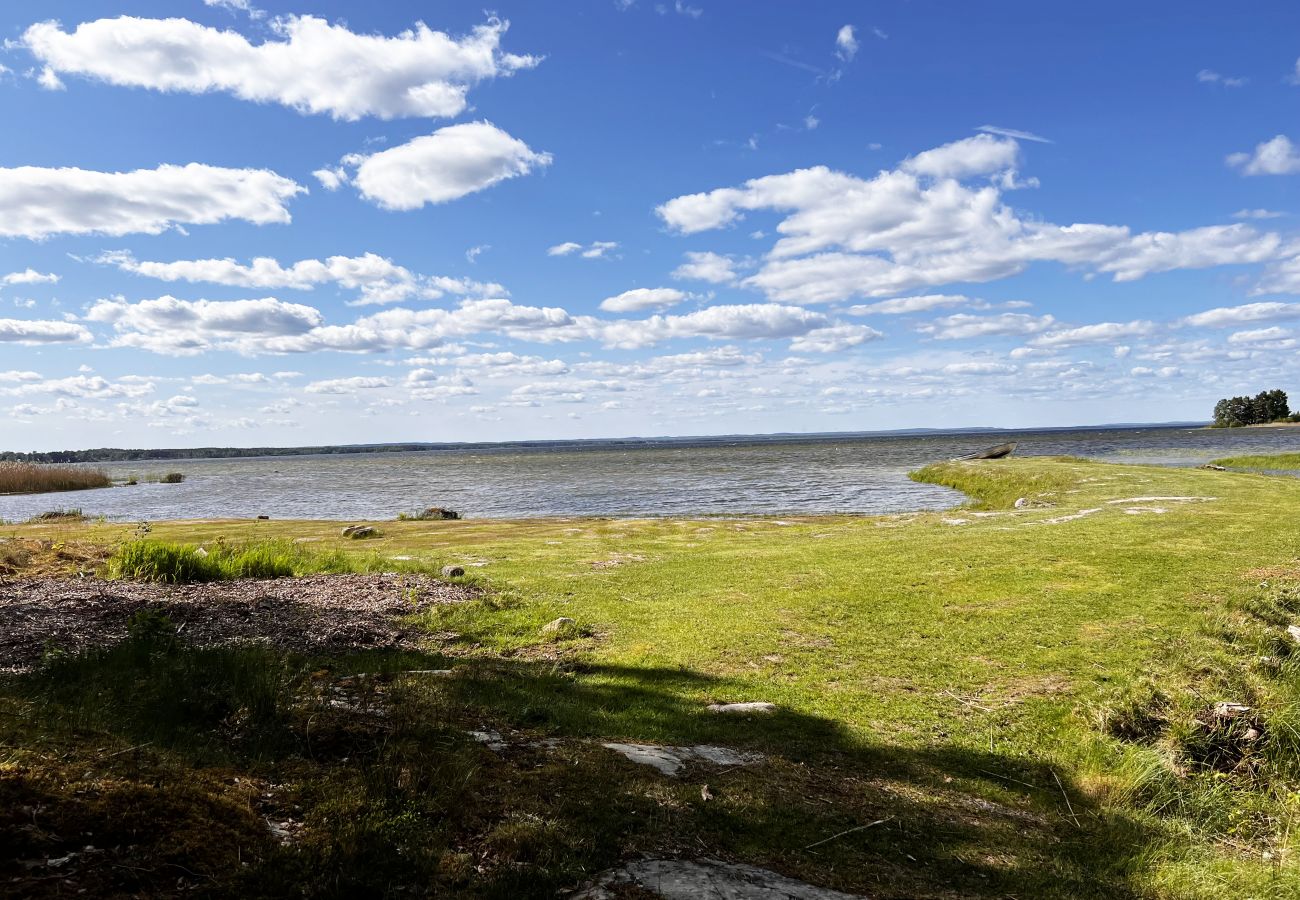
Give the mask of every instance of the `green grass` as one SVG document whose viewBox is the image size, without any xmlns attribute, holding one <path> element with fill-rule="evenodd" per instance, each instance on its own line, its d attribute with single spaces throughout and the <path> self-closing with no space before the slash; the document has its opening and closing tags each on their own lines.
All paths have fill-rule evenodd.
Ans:
<svg viewBox="0 0 1300 900">
<path fill-rule="evenodd" d="M 105 565 L 105 573 L 108 578 L 169 583 L 195 583 L 233 580 L 243 578 L 281 578 L 311 575 L 387 571 L 420 571 L 421 567 L 408 561 L 394 561 L 375 554 L 364 555 L 350 554 L 337 549 L 318 550 L 286 539 L 256 539 L 244 542 L 227 542 L 219 537 L 205 545 L 161 541 L 153 539 L 135 539 L 122 542 L 109 557 Z"/>
<path fill-rule="evenodd" d="M 413 623 L 437 636 L 428 658 L 360 654 L 334 660 L 279 659 L 266 743 L 239 741 L 212 723 L 169 723 L 160 735 L 147 724 L 163 715 L 85 685 L 131 680 L 99 658 L 60 695 L 51 676 L 29 676 L 0 691 L 27 715 L 0 719 L 0 741 L 30 787 L 42 771 L 73 773 L 47 801 L 69 803 L 85 772 L 161 784 L 198 784 L 218 769 L 256 783 L 290 783 L 309 835 L 291 850 L 245 841 L 248 879 L 317 897 L 380 892 L 405 884 L 459 896 L 549 896 L 625 855 L 645 851 L 738 859 L 872 897 L 1286 897 L 1300 895 L 1294 840 L 1300 803 L 1300 657 L 1284 628 L 1300 618 L 1300 481 L 1222 472 L 1030 458 L 932 465 L 915 477 L 965 490 L 973 502 L 960 510 L 879 517 L 395 522 L 357 555 L 332 522 L 155 522 L 152 538 L 186 545 L 308 540 L 315 554 L 342 553 L 356 565 L 465 565 L 489 591 L 481 600 L 436 608 Z M 599 748 L 607 740 L 719 744 L 769 754 L 763 766 L 668 780 Z M 334 678 L 366 671 L 386 687 L 382 723 L 293 710 L 320 666 Z M 22 525 L 18 534 L 114 543 L 125 527 Z M 761 719 L 718 717 L 704 711 L 710 701 L 771 700 L 780 712 Z M 466 739 L 466 728 L 516 732 L 513 750 L 500 757 Z M 195 662 L 188 677 L 167 676 L 170 692 L 188 697 L 191 685 L 234 683 Z M 227 774 L 208 814 L 234 835 L 247 822 L 221 804 L 231 791 Z M 104 762 L 96 747 L 122 748 L 154 740 L 144 760 Z M 1252 707 L 1240 722 L 1203 722 L 1220 701 Z M 539 629 L 561 614 L 578 620 L 574 636 L 555 641 Z M 425 682 L 393 675 L 403 668 L 452 668 L 456 677 Z M 891 815 L 889 823 L 810 849 L 816 841 Z M 564 742 L 553 752 L 529 744 L 546 737 Z M 93 695 L 97 719 L 78 712 Z M 193 865 L 218 865 L 192 849 Z M 704 779 L 717 799 L 700 800 Z"/>
<path fill-rule="evenodd" d="M 1300 470 L 1300 453 L 1281 453 L 1277 454 L 1246 455 L 1229 457 L 1213 460 L 1211 464 L 1224 466 L 1230 468 L 1288 471 Z"/>
</svg>

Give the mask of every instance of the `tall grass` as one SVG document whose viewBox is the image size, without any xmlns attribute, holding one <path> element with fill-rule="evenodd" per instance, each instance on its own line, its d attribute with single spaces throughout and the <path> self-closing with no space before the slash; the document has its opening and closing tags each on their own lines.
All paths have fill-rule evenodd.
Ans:
<svg viewBox="0 0 1300 900">
<path fill-rule="evenodd" d="M 55 466 L 16 462 L 0 462 L 0 494 L 13 493 L 37 493 L 89 489 L 111 486 L 111 481 L 105 470 L 68 466 Z"/>
<path fill-rule="evenodd" d="M 277 578 L 324 574 L 339 574 L 387 571 L 424 571 L 424 567 L 417 563 L 390 560 L 377 554 L 355 555 L 336 550 L 320 551 L 286 540 L 266 540 L 240 544 L 217 543 L 209 548 L 193 545 L 142 539 L 120 545 L 107 562 L 107 574 L 109 578 L 170 583 L 195 583 L 233 580 L 243 578 Z"/>
</svg>

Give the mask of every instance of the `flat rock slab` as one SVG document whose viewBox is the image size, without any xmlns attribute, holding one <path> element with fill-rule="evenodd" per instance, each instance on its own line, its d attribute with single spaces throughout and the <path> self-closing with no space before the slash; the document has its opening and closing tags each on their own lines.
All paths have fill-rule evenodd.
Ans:
<svg viewBox="0 0 1300 900">
<path fill-rule="evenodd" d="M 451 585 L 425 576 L 362 574 L 172 585 L 90 579 L 0 579 L 0 672 L 22 672 L 37 664 L 49 645 L 74 652 L 115 643 L 126 637 L 131 616 L 146 609 L 166 616 L 177 628 L 182 639 L 199 645 L 260 641 L 288 651 L 333 653 L 365 648 L 418 649 L 428 634 L 405 629 L 399 619 L 423 608 L 473 599 L 480 592 L 467 586 Z"/>
<path fill-rule="evenodd" d="M 710 859 L 696 860 L 647 859 L 629 863 L 599 876 L 590 884 L 569 895 L 570 900 L 615 900 L 631 887 L 668 900 L 695 900 L 700 897 L 715 900 L 866 900 L 860 895 L 854 895 L 823 888 L 750 865 L 732 864 Z"/>
<path fill-rule="evenodd" d="M 702 745 L 690 747 L 619 743 L 612 742 L 601 745 L 621 754 L 632 762 L 652 766 L 667 776 L 674 776 L 689 762 L 700 761 L 725 766 L 740 766 L 763 760 L 762 754 L 749 754 L 720 746 Z"/>
<path fill-rule="evenodd" d="M 722 714 L 751 714 L 755 713 L 764 714 L 776 712 L 776 706 L 771 702 L 755 702 L 722 703 L 712 704 L 707 707 L 710 712 Z"/>
</svg>

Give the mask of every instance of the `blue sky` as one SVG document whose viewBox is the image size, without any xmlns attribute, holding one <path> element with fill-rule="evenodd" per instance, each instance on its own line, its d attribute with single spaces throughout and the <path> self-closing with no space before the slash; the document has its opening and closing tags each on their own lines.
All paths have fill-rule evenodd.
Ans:
<svg viewBox="0 0 1300 900">
<path fill-rule="evenodd" d="M 0 393 L 5 449 L 512 439 L 995 425 L 1018 426 L 1205 418 L 1218 396 L 1295 385 L 1300 272 L 1296 187 L 1300 174 L 1300 7 L 1254 3 L 1249 14 L 1215 3 L 1089 4 L 817 3 L 614 0 L 483 8 L 471 3 L 81 2 L 3 12 L 0 94 Z"/>
</svg>

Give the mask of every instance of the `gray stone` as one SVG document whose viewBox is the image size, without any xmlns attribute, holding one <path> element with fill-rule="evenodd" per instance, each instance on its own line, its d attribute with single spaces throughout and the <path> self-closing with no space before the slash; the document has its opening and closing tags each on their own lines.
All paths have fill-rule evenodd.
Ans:
<svg viewBox="0 0 1300 900">
<path fill-rule="evenodd" d="M 445 578 L 460 577 L 465 576 L 465 571 L 462 567 L 453 565 L 448 565 L 441 568 L 441 576 Z"/>
<path fill-rule="evenodd" d="M 685 746 L 662 746 L 649 744 L 605 743 L 601 745 L 618 753 L 635 763 L 649 765 L 668 776 L 675 776 L 688 762 L 699 761 L 724 766 L 741 766 L 761 761 L 764 757 L 760 754 L 748 754 L 728 748 L 708 745 Z"/>
<path fill-rule="evenodd" d="M 718 704 L 712 704 L 708 706 L 709 712 L 727 714 L 743 714 L 756 713 L 769 714 L 776 711 L 776 705 L 769 702 L 754 701 L 745 702 Z"/>
<path fill-rule="evenodd" d="M 695 860 L 679 860 L 651 858 L 631 862 L 604 873 L 569 896 L 571 900 L 611 900 L 624 895 L 624 888 L 636 888 L 666 900 L 694 900 L 699 897 L 714 900 L 864 900 L 861 895 L 848 894 L 820 887 L 750 865 L 732 864 L 711 859 Z"/>
<path fill-rule="evenodd" d="M 342 529 L 341 535 L 353 539 L 360 539 L 377 535 L 378 531 L 374 527 L 365 525 L 351 525 Z"/>
<path fill-rule="evenodd" d="M 543 626 L 541 630 L 542 634 L 560 634 L 565 633 L 575 628 L 576 624 L 575 620 L 569 617 L 559 617 Z"/>
</svg>

